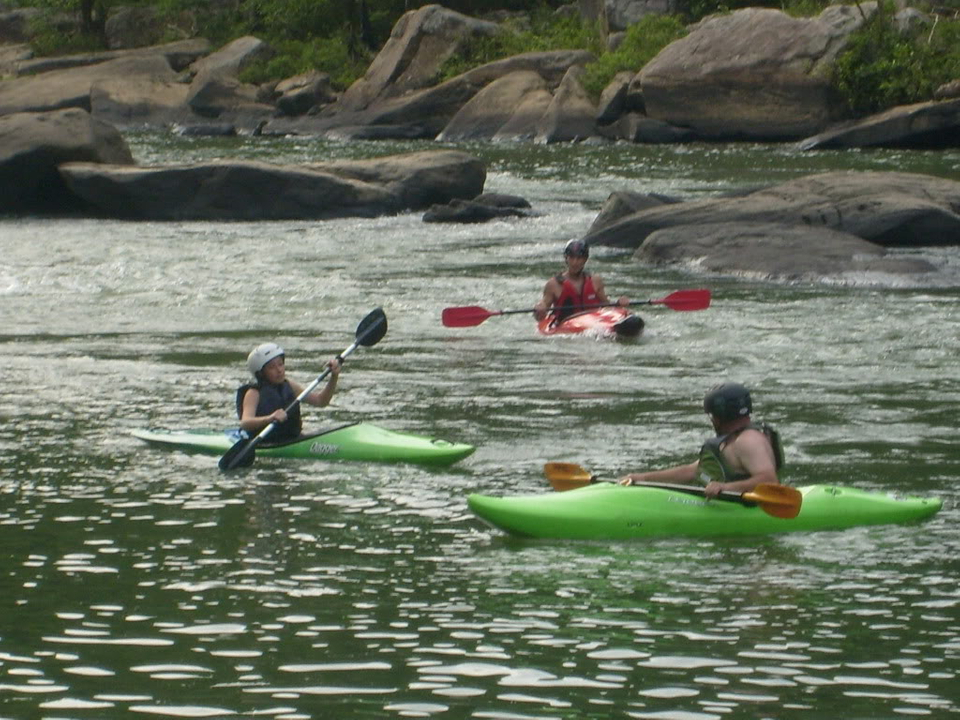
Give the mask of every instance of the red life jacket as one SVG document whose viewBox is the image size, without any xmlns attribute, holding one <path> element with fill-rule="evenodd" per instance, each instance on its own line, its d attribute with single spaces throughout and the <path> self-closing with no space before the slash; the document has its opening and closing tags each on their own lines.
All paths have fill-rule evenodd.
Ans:
<svg viewBox="0 0 960 720">
<path fill-rule="evenodd" d="M 554 313 L 553 323 L 557 324 L 567 317 L 583 309 L 583 305 L 593 305 L 599 303 L 591 276 L 588 272 L 583 274 L 583 284 L 579 293 L 572 281 L 561 274 L 556 275 L 556 279 L 561 286 L 561 291 L 553 306 L 560 309 Z"/>
</svg>

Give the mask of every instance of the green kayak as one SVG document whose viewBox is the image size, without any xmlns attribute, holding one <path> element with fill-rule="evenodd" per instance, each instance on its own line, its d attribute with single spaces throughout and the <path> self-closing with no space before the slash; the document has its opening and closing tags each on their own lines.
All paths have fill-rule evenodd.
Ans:
<svg viewBox="0 0 960 720">
<path fill-rule="evenodd" d="M 829 485 L 812 485 L 798 488 L 803 497 L 799 515 L 792 519 L 773 517 L 758 507 L 727 500 L 705 500 L 702 496 L 655 487 L 625 487 L 610 483 L 599 483 L 566 492 L 508 497 L 495 497 L 473 494 L 468 497 L 469 508 L 479 517 L 495 527 L 515 535 L 540 538 L 585 539 L 618 539 L 675 536 L 745 535 L 849 528 L 855 526 L 907 522 L 930 517 L 941 508 L 941 500 L 932 498 L 900 497 Z"/>
<path fill-rule="evenodd" d="M 475 450 L 474 446 L 385 429 L 369 423 L 358 422 L 315 433 L 300 436 L 297 440 L 274 444 L 264 442 L 256 447 L 256 456 L 307 459 L 360 461 L 403 462 L 440 466 L 452 464 L 470 455 Z M 244 437 L 238 429 L 222 430 L 197 430 L 139 429 L 132 431 L 132 435 L 151 444 L 207 454 L 222 455 Z"/>
</svg>

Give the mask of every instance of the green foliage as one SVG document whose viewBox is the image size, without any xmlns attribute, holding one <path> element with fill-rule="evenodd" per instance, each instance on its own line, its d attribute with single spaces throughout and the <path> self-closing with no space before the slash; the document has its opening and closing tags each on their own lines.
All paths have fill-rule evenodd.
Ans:
<svg viewBox="0 0 960 720">
<path fill-rule="evenodd" d="M 354 58 L 349 50 L 347 39 L 342 36 L 305 41 L 294 40 L 282 41 L 273 46 L 278 53 L 268 61 L 257 63 L 246 69 L 240 74 L 240 81 L 256 84 L 291 77 L 314 69 L 328 74 L 334 87 L 340 90 L 344 89 L 365 72 L 371 58 Z"/>
<path fill-rule="evenodd" d="M 506 21 L 505 31 L 493 37 L 475 39 L 466 44 L 458 55 L 447 60 L 439 72 L 438 81 L 442 82 L 481 65 L 521 53 L 584 49 L 599 53 L 600 39 L 597 29 L 581 21 L 579 17 L 559 15 L 544 7 L 533 14 L 528 27 L 523 27 L 515 21 Z"/>
<path fill-rule="evenodd" d="M 883 3 L 874 15 L 851 37 L 847 49 L 836 59 L 832 73 L 832 82 L 854 115 L 866 115 L 897 105 L 929 100 L 938 86 L 957 77 L 960 70 L 960 20 L 940 19 L 933 28 L 922 29 L 913 35 L 899 33 L 893 21 L 894 9 L 892 3 Z"/>
<path fill-rule="evenodd" d="M 595 99 L 602 91 L 618 72 L 625 71 L 638 72 L 665 47 L 672 42 L 687 35 L 687 30 L 678 16 L 647 15 L 627 30 L 624 40 L 615 51 L 605 53 L 595 62 L 587 66 L 584 81 L 584 87 Z"/>
</svg>

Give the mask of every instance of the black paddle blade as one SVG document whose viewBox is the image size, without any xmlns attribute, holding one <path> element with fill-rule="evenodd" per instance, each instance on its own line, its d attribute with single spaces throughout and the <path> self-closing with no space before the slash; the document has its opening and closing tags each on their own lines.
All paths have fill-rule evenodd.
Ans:
<svg viewBox="0 0 960 720">
<path fill-rule="evenodd" d="M 218 464 L 220 471 L 228 471 L 240 467 L 249 467 L 253 465 L 255 457 L 254 444 L 253 440 L 241 440 L 234 444 L 220 459 Z"/>
<path fill-rule="evenodd" d="M 378 343 L 386 334 L 388 325 L 386 316 L 382 308 L 376 308 L 363 318 L 357 327 L 356 338 L 358 344 L 366 347 L 370 347 Z"/>
</svg>

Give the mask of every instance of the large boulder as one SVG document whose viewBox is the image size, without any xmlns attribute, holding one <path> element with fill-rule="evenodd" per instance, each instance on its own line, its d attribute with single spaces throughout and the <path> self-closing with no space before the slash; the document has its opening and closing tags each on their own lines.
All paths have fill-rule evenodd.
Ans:
<svg viewBox="0 0 960 720">
<path fill-rule="evenodd" d="M 915 275 L 936 271 L 936 267 L 923 259 L 892 256 L 886 249 L 852 235 L 827 228 L 777 223 L 712 223 L 665 228 L 652 233 L 634 254 L 634 258 L 653 265 L 684 265 L 707 271 L 755 278 L 794 281 L 815 281 L 827 277 L 841 280 L 845 278 L 859 282 L 866 275 Z"/>
<path fill-rule="evenodd" d="M 843 106 L 831 88 L 828 72 L 834 59 L 845 48 L 850 34 L 863 25 L 865 15 L 875 11 L 875 1 L 851 6 L 831 6 L 815 18 L 793 18 L 776 9 L 749 8 L 728 14 L 711 16 L 698 23 L 687 36 L 670 44 L 642 69 L 640 76 L 647 115 L 673 125 L 690 128 L 705 139 L 793 140 L 813 135 L 844 116 Z"/>
<path fill-rule="evenodd" d="M 149 47 L 92 52 L 78 54 L 24 59 L 17 64 L 16 71 L 17 76 L 37 75 L 54 71 L 102 64 L 113 60 L 150 55 L 162 55 L 174 72 L 180 72 L 188 67 L 199 58 L 210 52 L 210 42 L 202 38 L 193 38 Z"/>
<path fill-rule="evenodd" d="M 446 203 L 456 197 L 471 198 L 482 192 L 486 170 L 478 160 L 460 152 L 446 151 L 360 161 L 281 166 L 255 161 L 225 161 L 145 168 L 69 163 L 60 166 L 60 172 L 70 190 L 98 215 L 141 220 L 246 220 L 323 219 L 343 217 L 367 217 L 425 208 L 434 203 Z"/>
<path fill-rule="evenodd" d="M 375 103 L 432 85 L 443 63 L 458 52 L 472 39 L 491 36 L 501 31 L 495 23 L 478 20 L 437 5 L 427 5 L 403 15 L 394 27 L 387 42 L 370 65 L 365 75 L 354 83 L 341 97 L 336 108 L 338 112 L 353 112 L 365 109 Z"/>
<path fill-rule="evenodd" d="M 66 189 L 56 168 L 62 163 L 76 161 L 122 165 L 134 163 L 131 153 L 119 132 L 111 126 L 91 117 L 89 113 L 79 109 L 66 109 L 44 113 L 18 113 L 0 117 L 0 186 L 5 190 L 0 195 L 0 212 L 26 212 L 43 211 L 52 212 L 73 209 L 75 199 Z"/>
<path fill-rule="evenodd" d="M 845 171 L 806 176 L 769 188 L 758 190 L 741 197 L 708 199 L 669 205 L 642 210 L 589 234 L 586 239 L 593 244 L 638 248 L 652 232 L 666 228 L 721 223 L 769 223 L 826 228 L 849 234 L 882 246 L 899 246 L 960 245 L 960 182 L 926 175 L 897 172 L 867 172 Z"/>
<path fill-rule="evenodd" d="M 806 150 L 834 148 L 871 147 L 908 147 L 941 148 L 960 147 L 960 98 L 951 100 L 926 102 L 905 106 L 899 106 L 863 119 L 833 127 L 800 143 L 800 148 Z"/>
<path fill-rule="evenodd" d="M 50 72 L 39 75 L 13 79 L 0 83 L 0 115 L 22 112 L 39 112 L 74 107 L 91 112 L 91 89 L 97 82 L 120 80 L 127 82 L 175 82 L 176 75 L 162 54 L 143 54 L 127 56 L 97 64 Z"/>
<path fill-rule="evenodd" d="M 568 70 L 556 91 L 550 105 L 538 124 L 535 142 L 546 143 L 581 141 L 597 135 L 597 128 L 595 120 L 597 113 L 597 108 L 584 88 L 582 82 L 585 71 L 582 66 L 574 66 Z"/>
<path fill-rule="evenodd" d="M 547 83 L 538 73 L 528 70 L 515 72 L 493 81 L 479 92 L 460 109 L 438 136 L 436 140 L 452 142 L 474 140 L 491 140 L 513 116 L 517 108 L 530 94 L 540 91 L 548 91 Z"/>
</svg>

